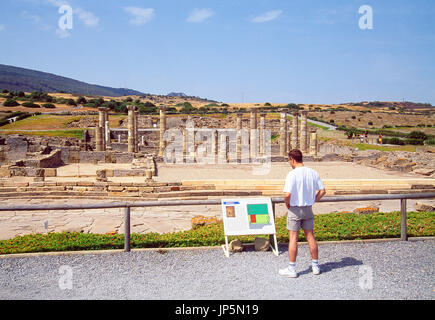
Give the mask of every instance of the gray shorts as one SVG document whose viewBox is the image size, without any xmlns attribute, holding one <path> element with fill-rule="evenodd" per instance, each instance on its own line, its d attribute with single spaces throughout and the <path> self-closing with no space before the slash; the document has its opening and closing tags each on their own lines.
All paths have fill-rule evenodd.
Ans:
<svg viewBox="0 0 435 320">
<path fill-rule="evenodd" d="M 291 206 L 288 211 L 287 220 L 287 229 L 291 231 L 298 231 L 301 227 L 305 230 L 313 230 L 314 222 L 314 214 L 312 210 L 312 206 L 303 206 L 299 207 L 295 206 Z"/>
</svg>

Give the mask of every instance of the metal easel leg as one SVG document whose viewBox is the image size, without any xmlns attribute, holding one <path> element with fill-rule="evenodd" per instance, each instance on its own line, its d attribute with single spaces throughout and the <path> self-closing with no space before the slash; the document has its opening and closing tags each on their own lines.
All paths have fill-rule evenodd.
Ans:
<svg viewBox="0 0 435 320">
<path fill-rule="evenodd" d="M 271 242 L 270 245 L 270 247 L 274 254 L 277 256 L 279 255 L 278 247 L 277 242 L 276 234 L 273 235 L 274 242 L 274 246 L 273 247 Z"/>
<path fill-rule="evenodd" d="M 225 236 L 225 245 L 223 245 L 221 246 L 224 252 L 226 257 L 229 258 L 229 253 L 228 238 L 229 237 Z"/>
</svg>

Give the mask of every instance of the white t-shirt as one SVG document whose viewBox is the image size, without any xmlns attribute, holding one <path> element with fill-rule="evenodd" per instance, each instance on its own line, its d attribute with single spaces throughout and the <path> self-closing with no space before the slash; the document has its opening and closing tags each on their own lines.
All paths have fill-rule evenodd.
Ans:
<svg viewBox="0 0 435 320">
<path fill-rule="evenodd" d="M 291 193 L 290 202 L 290 206 L 310 206 L 314 204 L 315 200 L 316 191 L 324 189 L 324 185 L 320 178 L 319 174 L 314 170 L 307 167 L 303 166 L 294 169 L 288 173 L 286 178 L 283 193 Z"/>
</svg>

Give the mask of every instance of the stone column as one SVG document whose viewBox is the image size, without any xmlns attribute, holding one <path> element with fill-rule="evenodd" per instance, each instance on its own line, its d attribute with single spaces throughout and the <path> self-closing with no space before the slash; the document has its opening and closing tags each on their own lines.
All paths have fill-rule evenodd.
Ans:
<svg viewBox="0 0 435 320">
<path fill-rule="evenodd" d="M 95 130 L 96 148 L 95 150 L 98 151 L 103 151 L 103 140 L 102 142 L 103 136 L 102 127 L 98 126 L 96 126 Z"/>
<path fill-rule="evenodd" d="M 308 152 L 307 147 L 307 139 L 308 135 L 307 128 L 307 111 L 301 111 L 301 121 L 300 140 L 300 149 L 303 154 L 307 153 Z"/>
<path fill-rule="evenodd" d="M 134 118 L 135 106 L 128 105 L 130 106 L 127 107 L 128 111 L 128 152 L 135 152 L 135 148 L 134 129 Z"/>
<path fill-rule="evenodd" d="M 160 107 L 160 133 L 159 137 L 160 141 L 159 146 L 159 156 L 163 157 L 164 150 L 166 146 L 166 144 L 164 140 L 164 134 L 166 130 L 166 108 L 167 107 L 164 106 Z"/>
<path fill-rule="evenodd" d="M 257 146 L 258 142 L 257 133 L 257 111 L 254 107 L 251 111 L 250 118 L 250 157 L 252 158 L 257 157 Z"/>
<path fill-rule="evenodd" d="M 107 109 L 105 113 L 105 149 L 110 146 L 110 134 L 109 117 L 109 109 Z"/>
<path fill-rule="evenodd" d="M 310 155 L 317 157 L 317 143 L 318 145 L 317 138 L 317 133 L 318 132 L 314 131 L 310 133 Z"/>
<path fill-rule="evenodd" d="M 214 130 L 212 136 L 212 151 L 214 162 L 215 164 L 219 163 L 219 135 L 218 130 Z"/>
<path fill-rule="evenodd" d="M 260 113 L 259 133 L 260 137 L 259 138 L 259 155 L 262 156 L 264 155 L 264 134 L 266 123 L 265 116 L 266 118 L 266 113 Z"/>
<path fill-rule="evenodd" d="M 279 142 L 280 152 L 280 156 L 286 156 L 287 146 L 287 118 L 286 120 L 287 114 L 285 113 L 281 113 L 280 116 L 280 133 Z"/>
<path fill-rule="evenodd" d="M 227 161 L 227 135 L 223 133 L 219 134 L 221 135 L 218 135 L 219 144 L 218 151 L 218 163 L 226 163 Z"/>
<path fill-rule="evenodd" d="M 237 159 L 241 159 L 242 140 L 242 136 L 241 138 L 242 132 L 241 133 L 242 127 L 242 118 L 243 114 L 241 113 L 237 113 L 236 126 L 237 132 L 236 145 L 236 149 Z"/>
<path fill-rule="evenodd" d="M 97 128 L 96 133 L 96 141 L 97 139 L 96 147 L 97 151 L 105 151 L 105 116 L 106 108 L 100 107 L 99 109 L 98 107 L 99 115 L 99 119 Z"/>
<path fill-rule="evenodd" d="M 299 147 L 298 142 L 298 114 L 297 112 L 293 112 L 292 115 L 292 124 L 291 143 L 291 149 L 296 149 Z"/>
<path fill-rule="evenodd" d="M 135 151 L 133 152 L 137 153 L 139 150 L 139 142 L 138 125 L 139 111 L 135 106 L 134 117 L 134 139 L 135 137 L 134 143 L 134 147 Z"/>
<path fill-rule="evenodd" d="M 182 151 L 183 163 L 184 163 L 186 158 L 187 152 L 187 130 L 185 129 L 182 130 L 183 134 L 183 142 Z"/>
</svg>

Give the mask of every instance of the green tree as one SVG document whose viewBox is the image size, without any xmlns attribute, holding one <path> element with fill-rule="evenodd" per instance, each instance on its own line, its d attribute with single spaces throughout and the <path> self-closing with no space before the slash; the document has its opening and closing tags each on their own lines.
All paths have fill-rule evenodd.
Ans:
<svg viewBox="0 0 435 320">
<path fill-rule="evenodd" d="M 81 96 L 77 99 L 77 102 L 76 100 L 77 105 L 82 105 L 87 103 L 87 101 L 85 97 Z"/>
<path fill-rule="evenodd" d="M 8 99 L 2 104 L 6 107 L 13 107 L 21 105 L 15 100 L 13 99 Z"/>
</svg>

